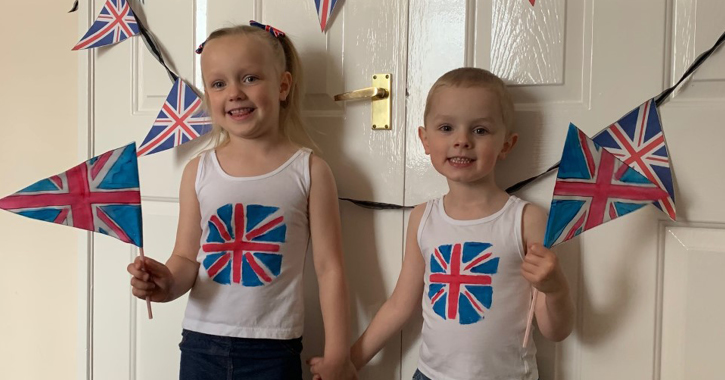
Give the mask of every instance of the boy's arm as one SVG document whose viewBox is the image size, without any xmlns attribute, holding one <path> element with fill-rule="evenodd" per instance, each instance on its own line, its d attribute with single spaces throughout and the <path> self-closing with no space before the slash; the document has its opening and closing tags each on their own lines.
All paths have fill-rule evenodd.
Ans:
<svg viewBox="0 0 725 380">
<path fill-rule="evenodd" d="M 324 325 L 325 341 L 323 363 L 320 368 L 324 376 L 327 372 L 329 378 L 338 378 L 344 371 L 345 365 L 349 363 L 348 339 L 349 323 L 348 290 L 344 272 L 342 250 L 340 218 L 337 191 L 332 172 L 326 162 L 312 154 L 310 166 L 311 180 L 309 200 L 309 218 L 310 232 L 313 249 L 313 261 L 318 281 L 320 302 Z"/>
<path fill-rule="evenodd" d="M 529 203 L 525 208 L 523 213 L 522 232 L 526 254 L 522 268 L 522 274 L 539 292 L 535 312 L 537 325 L 543 336 L 552 341 L 560 341 L 564 339 L 571 333 L 574 323 L 574 307 L 570 294 L 568 283 L 559 264 L 557 256 L 553 252 L 542 245 L 547 221 L 547 214 L 539 207 Z"/>
<path fill-rule="evenodd" d="M 400 331 L 403 325 L 417 308 L 421 301 L 424 285 L 425 264 L 417 240 L 417 231 L 425 208 L 425 204 L 416 207 L 410 214 L 406 237 L 405 254 L 400 275 L 393 293 L 376 314 L 367 329 L 355 343 L 351 349 L 351 358 L 355 367 L 359 369 L 369 362 L 382 348 L 387 340 L 394 334 Z"/>
</svg>

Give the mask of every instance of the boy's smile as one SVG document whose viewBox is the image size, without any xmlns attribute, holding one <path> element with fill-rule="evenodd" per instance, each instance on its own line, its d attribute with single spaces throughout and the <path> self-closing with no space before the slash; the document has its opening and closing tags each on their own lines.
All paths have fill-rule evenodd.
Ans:
<svg viewBox="0 0 725 380">
<path fill-rule="evenodd" d="M 424 126 L 419 129 L 419 134 L 426 153 L 430 155 L 431 161 L 435 169 L 450 181 L 466 183 L 473 183 L 493 181 L 494 168 L 498 159 L 503 159 L 516 142 L 517 135 L 509 133 L 503 121 L 499 99 L 493 91 L 482 87 L 457 87 L 445 85 L 436 90 L 431 101 L 431 107 Z"/>
</svg>

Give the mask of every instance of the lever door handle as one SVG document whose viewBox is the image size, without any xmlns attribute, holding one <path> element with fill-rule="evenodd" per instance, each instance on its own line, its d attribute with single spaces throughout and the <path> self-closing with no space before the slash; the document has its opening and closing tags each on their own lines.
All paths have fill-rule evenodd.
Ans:
<svg viewBox="0 0 725 380">
<path fill-rule="evenodd" d="M 370 99 L 375 100 L 388 98 L 389 94 L 386 89 L 379 87 L 367 87 L 369 88 L 360 89 L 335 95 L 334 98 L 335 101 L 342 101 L 355 100 Z"/>
<path fill-rule="evenodd" d="M 362 100 L 367 99 L 371 99 L 371 109 L 372 129 L 377 130 L 388 130 L 392 129 L 391 120 L 391 80 L 392 74 L 374 74 L 372 77 L 372 85 L 369 87 L 339 94 L 334 96 L 334 101 Z"/>
</svg>

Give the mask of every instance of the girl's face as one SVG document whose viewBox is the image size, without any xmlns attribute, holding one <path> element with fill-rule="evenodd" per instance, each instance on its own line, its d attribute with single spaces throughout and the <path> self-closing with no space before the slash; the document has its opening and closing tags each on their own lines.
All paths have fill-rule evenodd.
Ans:
<svg viewBox="0 0 725 380">
<path fill-rule="evenodd" d="M 426 154 L 430 155 L 431 161 L 435 169 L 450 181 L 465 183 L 477 183 L 483 181 L 493 181 L 494 168 L 498 159 L 503 159 L 516 143 L 517 135 L 508 133 L 502 117 L 500 102 L 495 92 L 483 87 L 464 87 L 442 86 L 436 90 L 431 101 L 431 106 L 425 127 L 418 129 Z"/>
<path fill-rule="evenodd" d="M 230 138 L 255 139 L 263 137 L 276 138 L 281 132 L 279 121 L 280 102 L 286 99 L 290 89 L 292 79 L 290 73 L 283 70 L 282 64 L 274 55 L 272 49 L 257 37 L 244 35 L 229 35 L 211 40 L 205 46 L 200 59 L 206 97 L 210 115 L 214 123 L 220 126 L 229 133 Z"/>
</svg>

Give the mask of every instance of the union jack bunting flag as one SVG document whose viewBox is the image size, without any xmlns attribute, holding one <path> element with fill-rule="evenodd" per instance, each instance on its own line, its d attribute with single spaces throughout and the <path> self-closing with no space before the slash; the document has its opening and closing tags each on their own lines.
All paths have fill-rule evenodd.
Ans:
<svg viewBox="0 0 725 380">
<path fill-rule="evenodd" d="M 337 0 L 314 0 L 321 28 L 320 30 L 324 32 L 337 2 Z"/>
<path fill-rule="evenodd" d="M 202 108 L 202 101 L 197 95 L 195 91 L 180 78 L 175 82 L 152 127 L 140 146 L 138 152 L 138 157 L 157 153 L 178 146 L 209 132 L 212 128 L 211 119 Z"/>
<path fill-rule="evenodd" d="M 666 199 L 653 202 L 656 206 L 666 213 L 674 221 L 676 216 L 674 189 L 669 157 L 659 116 L 655 101 L 651 99 L 629 113 L 594 137 L 594 141 L 629 166 L 644 176 L 651 182 L 669 194 Z"/>
<path fill-rule="evenodd" d="M 72 50 L 76 50 L 99 47 L 114 44 L 122 41 L 132 36 L 139 34 L 139 28 L 137 24 L 136 18 L 127 0 L 107 0 L 107 1 L 96 19 L 82 39 L 76 44 Z"/>
<path fill-rule="evenodd" d="M 105 234 L 142 248 L 142 226 L 139 182 L 135 142 L 128 145 L 105 153 L 89 160 L 62 173 L 39 181 L 15 193 L 0 200 L 0 208 L 31 218 Z"/>
<path fill-rule="evenodd" d="M 549 248 L 572 238 L 587 230 L 636 210 L 650 203 L 666 199 L 669 194 L 653 184 L 645 177 L 619 160 L 588 137 L 571 123 L 566 139 L 556 182 L 547 225 L 544 245 Z"/>
<path fill-rule="evenodd" d="M 491 244 L 476 242 L 467 242 L 450 245 L 441 245 L 430 256 L 430 272 L 428 294 L 434 312 L 446 320 L 456 321 L 460 324 L 471 324 L 484 319 L 484 311 L 491 308 L 493 291 L 491 284 L 493 274 L 498 272 L 499 257 L 492 257 Z"/>
<path fill-rule="evenodd" d="M 241 284 L 248 287 L 262 286 L 270 283 L 280 274 L 282 261 L 281 246 L 286 237 L 286 227 L 282 213 L 279 208 L 260 205 L 227 204 L 218 209 L 208 222 L 209 232 L 202 250 L 207 254 L 202 263 L 210 278 L 221 284 Z"/>
</svg>

